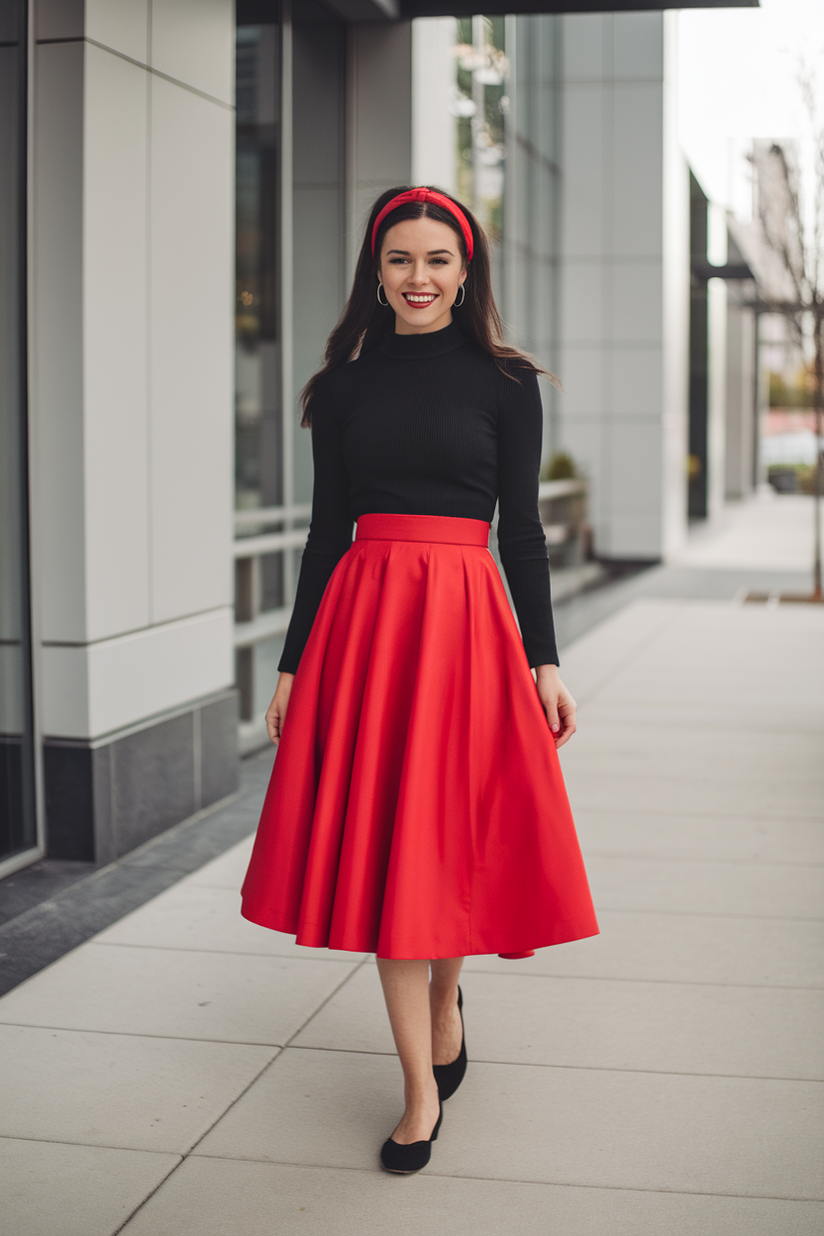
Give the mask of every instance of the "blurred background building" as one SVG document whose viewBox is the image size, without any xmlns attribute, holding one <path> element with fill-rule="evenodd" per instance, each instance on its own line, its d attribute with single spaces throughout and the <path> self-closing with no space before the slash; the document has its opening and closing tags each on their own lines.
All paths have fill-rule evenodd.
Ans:
<svg viewBox="0 0 824 1236">
<path fill-rule="evenodd" d="M 710 519 L 727 496 L 746 496 L 758 479 L 760 412 L 770 399 L 759 359 L 753 259 L 745 238 L 708 201 L 678 147 L 675 93 L 677 15 L 654 2 L 594 13 L 592 0 L 522 0 L 518 17 L 498 7 L 480 16 L 456 0 L 33 0 L 0 0 L 0 433 L 2 440 L 0 571 L 0 875 L 43 855 L 105 863 L 233 792 L 240 751 L 259 747 L 309 519 L 312 481 L 310 435 L 299 427 L 296 394 L 321 361 L 325 340 L 342 308 L 370 202 L 396 183 L 435 183 L 469 202 L 493 238 L 497 293 L 509 332 L 562 379 L 563 393 L 545 385 L 545 459 L 568 456 L 587 485 L 593 554 L 616 563 L 659 562 L 683 544 L 690 519 Z"/>
</svg>

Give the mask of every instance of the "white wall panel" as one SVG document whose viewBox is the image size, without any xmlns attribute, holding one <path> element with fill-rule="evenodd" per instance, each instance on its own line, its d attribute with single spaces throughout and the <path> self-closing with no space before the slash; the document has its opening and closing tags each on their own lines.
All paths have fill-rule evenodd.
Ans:
<svg viewBox="0 0 824 1236">
<path fill-rule="evenodd" d="M 664 20 L 659 13 L 564 16 L 560 102 L 563 118 L 560 337 L 560 376 L 569 393 L 558 400 L 561 440 L 592 483 L 590 513 L 598 552 L 614 557 L 659 557 L 664 553 L 677 502 L 664 494 L 673 487 L 671 473 L 676 454 L 682 469 L 680 409 L 669 409 L 679 384 L 669 371 L 676 352 L 665 348 L 664 305 L 664 145 L 678 140 L 665 125 L 665 94 L 670 86 L 664 59 Z"/>
<path fill-rule="evenodd" d="M 84 149 L 83 336 L 86 582 L 87 599 L 85 639 L 95 640 L 142 627 L 149 623 L 147 404 L 146 375 L 146 142 L 148 74 L 122 58 L 89 45 L 86 52 Z"/>
<path fill-rule="evenodd" d="M 576 85 L 563 90 L 562 133 L 563 201 L 562 222 L 564 237 L 564 253 L 570 257 L 599 255 L 603 252 L 604 214 L 610 210 L 609 189 L 604 180 L 604 88 L 599 84 L 583 86 Z"/>
<path fill-rule="evenodd" d="M 362 239 L 362 230 L 372 203 L 379 193 L 396 185 L 408 184 L 412 177 L 412 43 L 411 22 L 400 22 L 387 25 L 369 23 L 353 27 L 351 38 L 354 56 L 349 68 L 355 75 L 351 97 L 354 105 L 351 138 L 349 177 L 354 190 L 348 225 L 350 231 L 350 266 L 354 271 L 354 257 Z"/>
<path fill-rule="evenodd" d="M 663 169 L 662 207 L 663 291 L 663 440 L 662 445 L 663 491 L 662 542 L 664 555 L 677 551 L 687 536 L 687 479 L 685 463 L 688 439 L 689 332 L 690 272 L 689 172 L 678 138 L 677 94 L 677 12 L 669 12 L 664 15 Z"/>
<path fill-rule="evenodd" d="M 455 17 L 417 20 L 412 25 L 414 82 L 413 86 L 412 179 L 415 184 L 433 184 L 452 194 L 457 193 L 456 166 L 457 120 L 452 114 L 452 94 L 455 76 L 454 46 L 457 40 Z"/>
<path fill-rule="evenodd" d="M 660 421 L 663 407 L 663 357 L 660 347 L 629 347 L 614 349 L 612 357 L 612 386 L 609 410 L 616 416 L 648 417 Z"/>
<path fill-rule="evenodd" d="M 611 250 L 615 255 L 637 256 L 660 255 L 662 242 L 662 169 L 663 150 L 662 83 L 616 84 L 612 96 L 611 136 L 612 142 L 612 188 L 609 195 Z"/>
<path fill-rule="evenodd" d="M 599 81 L 604 77 L 605 50 L 610 46 L 612 21 L 611 14 L 569 14 L 563 18 L 563 76 L 566 81 L 573 82 L 582 80 Z"/>
<path fill-rule="evenodd" d="M 658 528 L 659 522 L 655 517 L 660 512 L 661 494 L 661 423 L 615 418 L 611 426 L 611 446 L 609 457 L 611 506 L 614 513 L 642 513 L 653 517 L 653 527 Z M 660 554 L 660 539 L 656 539 L 656 555 Z"/>
<path fill-rule="evenodd" d="M 78 39 L 87 37 L 142 63 L 146 63 L 148 50 L 149 0 L 39 0 L 34 4 L 36 40 Z"/>
<path fill-rule="evenodd" d="M 152 80 L 150 389 L 151 393 L 151 543 L 152 621 L 160 622 L 226 604 L 231 596 L 232 478 L 232 355 L 233 257 L 232 249 L 233 113 L 161 79 Z"/>
<path fill-rule="evenodd" d="M 655 559 L 661 556 L 660 521 L 649 513 L 627 513 L 616 511 L 610 516 L 609 529 L 609 545 L 606 551 L 610 556 L 619 559 Z"/>
<path fill-rule="evenodd" d="M 85 0 L 85 10 L 86 36 L 143 64 L 148 60 L 149 0 Z"/>
<path fill-rule="evenodd" d="M 52 43 L 36 47 L 34 105 L 32 363 L 31 418 L 34 450 L 38 465 L 34 495 L 40 561 L 41 627 L 45 639 L 82 642 L 85 637 L 85 592 L 82 329 L 83 91 L 84 53 L 83 43 Z"/>
<path fill-rule="evenodd" d="M 604 267 L 598 261 L 570 260 L 564 264 L 561 272 L 560 321 L 561 338 L 564 342 L 587 343 L 602 339 L 603 335 Z"/>
<path fill-rule="evenodd" d="M 232 610 L 226 609 L 82 647 L 48 646 L 43 650 L 44 703 L 43 728 L 46 735 L 82 738 L 96 738 L 227 687 L 233 682 L 232 643 Z"/>
<path fill-rule="evenodd" d="M 229 104 L 234 104 L 234 5 L 231 0 L 151 0 L 151 37 L 150 62 L 153 67 L 175 79 Z"/>
<path fill-rule="evenodd" d="M 609 474 L 605 465 L 608 460 L 608 427 L 600 416 L 577 415 L 563 418 L 562 426 L 561 449 L 568 451 L 589 483 L 590 489 L 589 519 L 595 530 L 599 552 L 603 552 L 604 538 L 608 529 L 609 507 Z"/>
<path fill-rule="evenodd" d="M 601 346 L 583 346 L 565 345 L 562 355 L 563 369 L 559 376 L 563 385 L 563 392 L 559 397 L 564 416 L 599 415 L 603 412 L 603 368 L 604 354 Z"/>
<path fill-rule="evenodd" d="M 616 81 L 639 80 L 660 81 L 662 76 L 663 50 L 663 14 L 654 12 L 629 12 L 612 14 L 613 36 L 613 76 Z"/>
<path fill-rule="evenodd" d="M 727 376 L 726 372 L 728 295 L 726 282 L 718 277 L 708 280 L 708 386 L 707 407 L 708 429 L 707 463 L 708 477 L 707 506 L 709 519 L 717 518 L 722 512 L 725 497 L 726 471 L 725 451 L 726 443 L 726 410 Z"/>
<path fill-rule="evenodd" d="M 611 303 L 607 307 L 610 313 L 609 332 L 614 341 L 632 343 L 649 342 L 662 343 L 662 269 L 660 260 L 615 261 L 611 268 Z"/>
</svg>

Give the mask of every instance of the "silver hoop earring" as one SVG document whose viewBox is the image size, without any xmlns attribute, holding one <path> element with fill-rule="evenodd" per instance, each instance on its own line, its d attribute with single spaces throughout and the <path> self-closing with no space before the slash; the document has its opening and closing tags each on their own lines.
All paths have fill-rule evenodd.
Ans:
<svg viewBox="0 0 824 1236">
<path fill-rule="evenodd" d="M 465 284 L 461 284 L 459 290 L 461 297 L 460 301 L 456 298 L 453 304 L 453 307 L 459 307 L 463 305 L 466 298 L 466 291 Z"/>
<path fill-rule="evenodd" d="M 383 287 L 382 283 L 379 281 L 376 291 L 376 294 L 378 302 L 381 307 L 388 307 L 389 303 L 387 299 L 386 301 L 381 300 L 380 293 Z"/>
</svg>

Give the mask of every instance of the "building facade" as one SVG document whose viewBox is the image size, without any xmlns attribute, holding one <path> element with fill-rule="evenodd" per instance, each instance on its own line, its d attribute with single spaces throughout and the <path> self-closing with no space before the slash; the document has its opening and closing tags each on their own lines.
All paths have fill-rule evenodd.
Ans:
<svg viewBox="0 0 824 1236">
<path fill-rule="evenodd" d="M 42 855 L 106 863 L 235 791 L 239 752 L 259 746 L 309 520 L 312 482 L 310 435 L 298 427 L 297 394 L 321 360 L 325 339 L 342 308 L 369 203 L 387 186 L 424 181 L 458 192 L 476 209 L 493 237 L 497 291 L 509 331 L 562 379 L 563 393 L 546 386 L 546 456 L 566 450 L 589 481 L 596 552 L 606 558 L 657 561 L 679 545 L 688 524 L 690 182 L 673 130 L 674 13 L 555 13 L 547 2 L 523 16 L 371 0 L 0 0 L 2 450 L 0 875 Z"/>
</svg>

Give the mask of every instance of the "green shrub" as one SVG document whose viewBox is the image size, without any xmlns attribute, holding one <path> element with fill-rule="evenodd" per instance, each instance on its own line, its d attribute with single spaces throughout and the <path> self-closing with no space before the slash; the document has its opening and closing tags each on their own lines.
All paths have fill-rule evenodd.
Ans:
<svg viewBox="0 0 824 1236">
<path fill-rule="evenodd" d="M 567 452 L 556 452 L 543 466 L 540 477 L 542 481 L 573 479 L 577 478 L 578 474 L 575 462 Z"/>
</svg>

